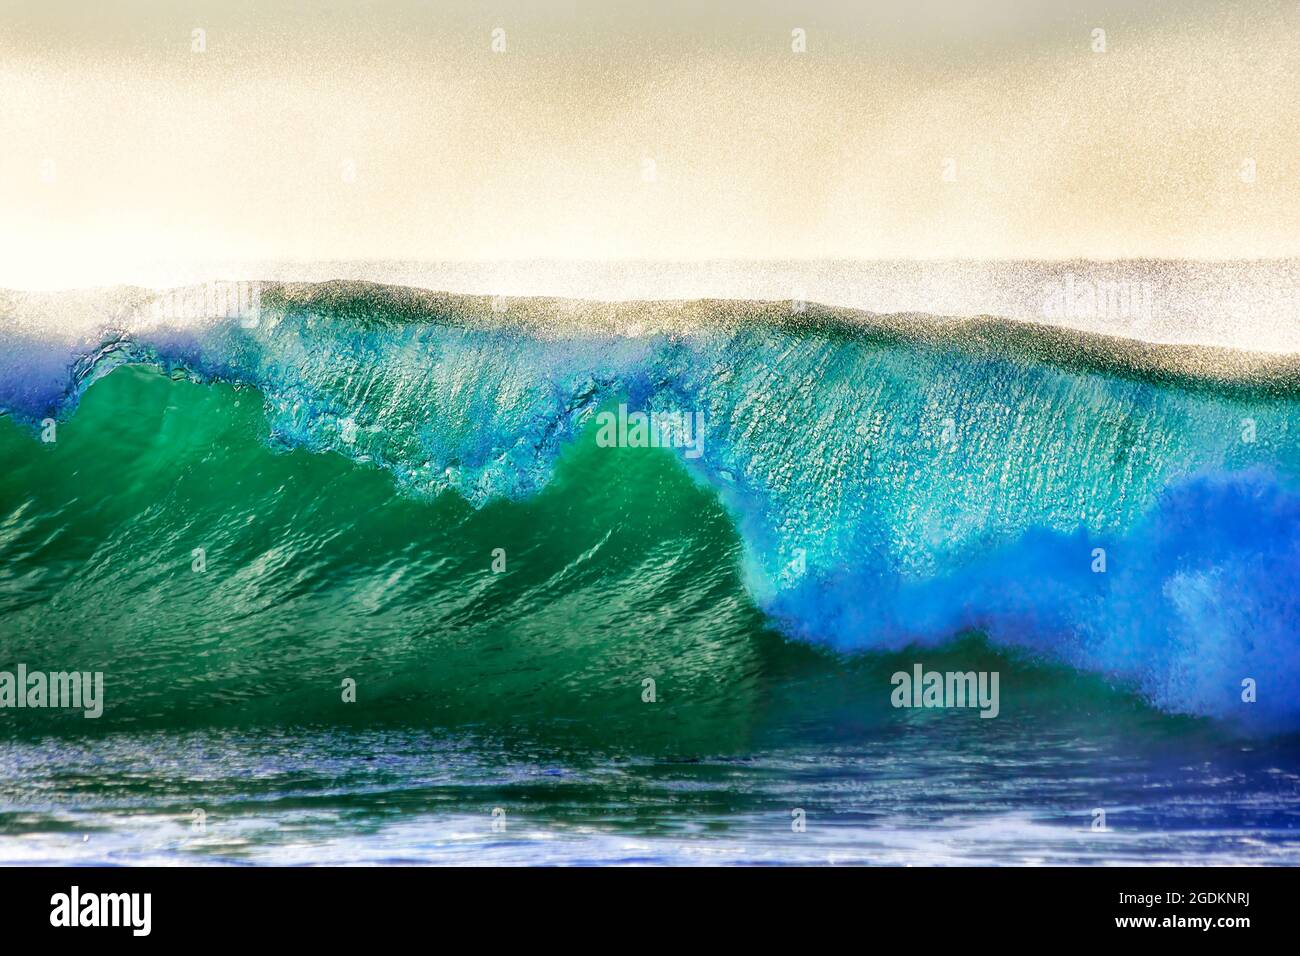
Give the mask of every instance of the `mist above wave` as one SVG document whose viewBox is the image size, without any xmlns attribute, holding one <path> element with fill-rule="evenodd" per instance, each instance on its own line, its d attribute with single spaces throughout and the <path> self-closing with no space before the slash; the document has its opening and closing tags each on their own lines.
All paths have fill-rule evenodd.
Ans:
<svg viewBox="0 0 1300 956">
<path fill-rule="evenodd" d="M 157 266 L 122 275 L 125 283 L 156 289 L 200 285 L 214 278 L 285 283 L 319 283 L 340 280 L 454 292 L 491 299 L 538 297 L 610 302 L 709 300 L 809 302 L 879 314 L 922 314 L 958 317 L 994 316 L 1152 342 L 1211 345 L 1250 351 L 1300 352 L 1300 259 L 1216 261 L 1190 260 L 855 260 L 819 260 L 588 261 L 536 260 L 485 262 L 343 261 L 315 262 L 236 261 Z"/>
</svg>

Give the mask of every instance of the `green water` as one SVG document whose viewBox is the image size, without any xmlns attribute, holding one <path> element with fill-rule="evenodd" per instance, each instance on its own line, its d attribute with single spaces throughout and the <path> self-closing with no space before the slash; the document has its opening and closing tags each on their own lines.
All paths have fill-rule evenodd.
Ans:
<svg viewBox="0 0 1300 956">
<path fill-rule="evenodd" d="M 3 576 L 0 580 L 3 661 L 35 669 L 105 671 L 107 707 L 98 721 L 56 711 L 11 711 L 6 730 L 100 733 L 110 729 L 252 724 L 409 722 L 519 730 L 590 744 L 692 753 L 741 751 L 772 726 L 817 721 L 840 706 L 868 725 L 889 716 L 887 676 L 906 655 L 842 657 L 783 639 L 752 604 L 741 583 L 739 539 L 723 506 L 661 449 L 596 449 L 590 433 L 568 450 L 548 488 L 530 499 L 473 509 L 452 493 L 428 501 L 398 494 L 384 471 L 331 454 L 275 451 L 267 444 L 260 398 L 254 390 L 176 381 L 144 368 L 126 367 L 95 384 L 53 443 L 42 443 L 8 420 L 0 422 Z M 1034 680 L 1067 680 L 1090 695 L 1106 693 L 1096 681 L 1037 668 Z M 954 655 L 972 666 L 992 660 L 1014 667 L 971 639 Z M 356 702 L 344 702 L 343 679 L 356 681 Z"/>
</svg>

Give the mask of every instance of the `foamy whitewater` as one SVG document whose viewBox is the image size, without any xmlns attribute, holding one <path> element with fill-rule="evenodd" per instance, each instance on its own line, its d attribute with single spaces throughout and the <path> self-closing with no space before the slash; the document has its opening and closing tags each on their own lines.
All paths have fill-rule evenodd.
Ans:
<svg viewBox="0 0 1300 956">
<path fill-rule="evenodd" d="M 443 860 L 478 851 L 500 861 L 991 862 L 1228 859 L 1294 861 L 1300 719 L 1300 333 L 1294 263 L 1125 263 L 660 265 L 588 270 L 583 290 L 562 267 L 415 266 L 285 267 L 179 288 L 0 294 L 0 669 L 104 671 L 103 715 L 95 721 L 36 707 L 0 712 L 6 740 L 0 858 L 111 860 Z M 890 674 L 916 669 L 1000 674 L 995 720 L 962 708 L 892 707 Z M 78 785 L 91 754 L 111 778 L 154 780 L 142 785 Z M 187 807 L 200 804 L 228 829 L 188 830 Z M 524 815 L 512 839 L 493 827 L 493 808 Z M 394 280 L 303 282 L 313 272 Z M 1097 843 L 1094 810 L 1108 808 L 1109 843 Z M 613 301 L 562 297 L 600 285 Z M 63 841 L 84 828 L 102 833 L 100 843 Z M 794 808 L 823 826 L 792 831 Z M 172 828 L 136 826 L 142 814 L 173 820 Z M 211 753 L 203 774 L 181 753 Z"/>
</svg>

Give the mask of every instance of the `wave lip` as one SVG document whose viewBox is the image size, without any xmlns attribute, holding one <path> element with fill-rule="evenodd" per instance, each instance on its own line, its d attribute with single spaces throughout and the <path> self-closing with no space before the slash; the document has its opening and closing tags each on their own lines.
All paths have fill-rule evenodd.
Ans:
<svg viewBox="0 0 1300 956">
<path fill-rule="evenodd" d="M 132 280 L 155 289 L 200 284 L 214 276 L 299 285 L 324 285 L 336 280 L 424 290 L 448 289 L 486 299 L 523 296 L 614 302 L 703 300 L 741 302 L 825 303 L 836 308 L 894 315 L 995 316 L 1150 342 L 1200 344 L 1249 351 L 1300 353 L 1300 258 L 1243 260 L 1140 259 L 1076 260 L 713 260 L 681 262 L 543 260 L 495 263 L 370 261 L 334 262 L 221 262 L 135 274 Z"/>
<path fill-rule="evenodd" d="M 129 286 L 42 294 L 0 290 L 0 338 L 7 359 L 0 363 L 0 410 L 30 417 L 72 407 L 83 388 L 118 361 L 142 360 L 182 366 L 191 358 L 212 364 L 252 343 L 275 346 L 267 333 L 286 322 L 300 335 L 303 323 L 327 322 L 341 336 L 387 328 L 395 334 L 428 326 L 469 334 L 523 335 L 540 342 L 663 339 L 673 341 L 725 336 L 769 328 L 779 334 L 956 350 L 963 355 L 1166 381 L 1186 387 L 1237 388 L 1289 395 L 1300 391 L 1300 352 L 1285 354 L 1208 345 L 1163 343 L 993 315 L 960 316 L 913 312 L 887 314 L 796 300 L 666 300 L 596 301 L 550 297 L 477 296 L 337 279 L 322 283 L 220 282 L 162 291 Z M 258 298 L 255 313 L 226 304 L 240 293 Z M 204 348 L 209 355 L 191 355 L 186 349 Z"/>
</svg>

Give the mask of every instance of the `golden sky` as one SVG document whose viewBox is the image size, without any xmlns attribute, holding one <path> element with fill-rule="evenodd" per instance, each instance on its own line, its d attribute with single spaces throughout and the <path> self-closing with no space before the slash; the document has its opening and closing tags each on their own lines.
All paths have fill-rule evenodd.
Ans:
<svg viewBox="0 0 1300 956">
<path fill-rule="evenodd" d="M 1300 254 L 1300 3 L 887 0 L 848 2 L 664 2 L 529 2 L 126 0 L 110 3 L 0 0 L 0 286 L 25 287 L 115 281 L 144 261 L 395 259 L 607 259 L 987 257 L 1261 257 Z M 795 52 L 794 30 L 804 30 L 806 52 Z"/>
</svg>

